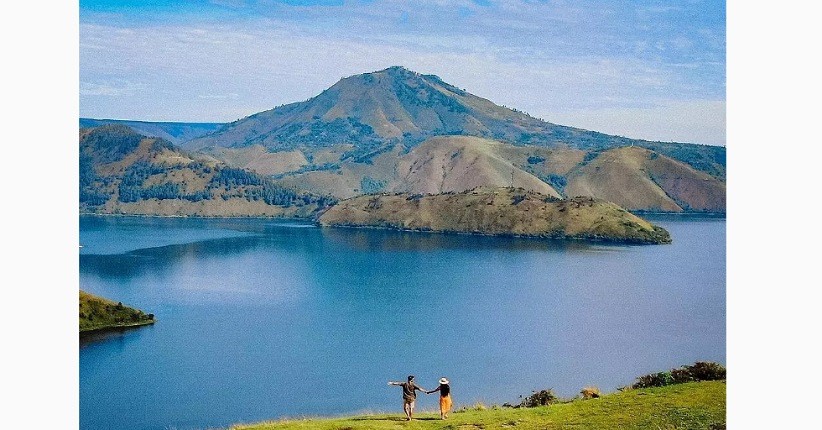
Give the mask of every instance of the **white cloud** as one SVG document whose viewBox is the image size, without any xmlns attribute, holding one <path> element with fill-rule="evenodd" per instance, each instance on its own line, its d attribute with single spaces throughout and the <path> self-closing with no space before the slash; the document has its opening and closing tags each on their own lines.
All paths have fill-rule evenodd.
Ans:
<svg viewBox="0 0 822 430">
<path fill-rule="evenodd" d="M 80 96 L 104 96 L 115 97 L 128 95 L 132 95 L 144 88 L 142 84 L 135 83 L 127 81 L 118 80 L 113 82 L 96 83 L 92 82 L 80 82 Z"/>
<path fill-rule="evenodd" d="M 198 98 L 203 99 L 215 99 L 219 100 L 230 99 L 235 100 L 239 99 L 239 94 L 235 93 L 231 93 L 227 94 L 202 94 L 198 95 Z"/>
<path fill-rule="evenodd" d="M 726 133 L 726 105 L 725 101 L 709 100 L 696 100 L 692 101 L 674 101 L 646 107 L 593 109 L 554 112 L 546 114 L 556 123 L 628 137 L 651 140 L 695 143 L 715 145 L 725 145 Z"/>
<path fill-rule="evenodd" d="M 693 40 L 683 36 L 657 40 L 615 39 L 614 35 L 590 34 L 592 24 L 615 12 L 607 9 L 587 10 L 554 3 L 527 4 L 510 0 L 493 9 L 464 3 L 473 13 L 455 25 L 443 25 L 453 11 L 444 10 L 439 17 L 429 2 L 410 9 L 404 2 L 379 1 L 379 6 L 349 3 L 336 14 L 327 14 L 326 7 L 308 8 L 281 7 L 267 16 L 235 22 L 207 21 L 179 23 L 105 24 L 87 22 L 80 25 L 80 79 L 88 84 L 81 88 L 81 115 L 177 121 L 229 121 L 283 104 L 309 99 L 343 77 L 400 64 L 421 73 L 437 74 L 446 81 L 475 94 L 556 123 L 567 117 L 567 124 L 603 131 L 608 130 L 574 122 L 612 113 L 614 120 L 631 121 L 616 113 L 645 115 L 634 120 L 630 130 L 653 135 L 656 129 L 680 129 L 671 115 L 651 115 L 648 106 L 670 106 L 677 101 L 686 104 L 724 96 L 723 64 L 694 58 L 660 59 L 653 48 L 656 44 L 670 52 L 692 50 Z M 679 140 L 724 143 L 724 132 L 710 123 L 693 129 L 716 131 L 710 138 L 696 133 Z M 604 54 L 600 48 L 617 40 L 624 48 L 621 53 Z M 112 85 L 115 80 L 141 82 L 142 88 Z M 405 11 L 412 24 L 404 25 L 397 22 Z M 659 125 L 642 122 L 650 116 L 663 122 Z M 696 37 L 714 37 L 717 33 L 706 30 Z M 562 34 L 569 27 L 574 34 Z"/>
</svg>

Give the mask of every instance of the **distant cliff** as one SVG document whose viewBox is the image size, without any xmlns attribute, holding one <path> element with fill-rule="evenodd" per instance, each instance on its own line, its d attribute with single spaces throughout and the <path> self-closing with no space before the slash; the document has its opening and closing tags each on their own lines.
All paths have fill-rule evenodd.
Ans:
<svg viewBox="0 0 822 430">
<path fill-rule="evenodd" d="M 322 226 L 370 227 L 420 231 L 499 235 L 652 244 L 671 243 L 670 234 L 661 227 L 655 226 L 612 203 L 588 197 L 580 197 L 564 200 L 519 188 L 478 188 L 467 192 L 430 195 L 412 194 L 385 194 L 361 196 L 342 201 L 325 212 L 318 219 Z"/>
</svg>

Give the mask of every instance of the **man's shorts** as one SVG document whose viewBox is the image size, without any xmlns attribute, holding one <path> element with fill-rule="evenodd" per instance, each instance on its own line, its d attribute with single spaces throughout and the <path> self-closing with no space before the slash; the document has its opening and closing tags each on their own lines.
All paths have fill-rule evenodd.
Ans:
<svg viewBox="0 0 822 430">
<path fill-rule="evenodd" d="M 409 405 L 412 410 L 415 406 L 415 400 L 413 399 L 404 399 L 404 403 L 405 405 Z"/>
</svg>

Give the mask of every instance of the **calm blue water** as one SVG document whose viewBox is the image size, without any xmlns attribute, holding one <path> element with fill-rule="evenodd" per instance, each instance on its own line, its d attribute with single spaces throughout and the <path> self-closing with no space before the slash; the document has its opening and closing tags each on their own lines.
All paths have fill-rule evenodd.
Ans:
<svg viewBox="0 0 822 430">
<path fill-rule="evenodd" d="M 296 222 L 256 219 L 175 219 L 80 217 L 80 288 L 157 315 L 157 324 L 80 344 L 80 429 L 203 429 L 288 416 L 348 414 L 365 411 L 401 412 L 399 388 L 385 385 L 413 373 L 422 387 L 433 388 L 441 375 L 451 379 L 455 404 L 515 402 L 535 389 L 553 388 L 560 396 L 573 396 L 585 385 L 595 385 L 607 392 L 632 382 L 636 376 L 702 360 L 725 362 L 725 219 L 708 217 L 646 216 L 671 232 L 674 244 L 656 246 L 612 246 L 549 242 L 539 240 L 408 233 L 371 230 L 323 229 Z M 437 397 L 421 397 L 420 407 L 434 409 Z"/>
</svg>

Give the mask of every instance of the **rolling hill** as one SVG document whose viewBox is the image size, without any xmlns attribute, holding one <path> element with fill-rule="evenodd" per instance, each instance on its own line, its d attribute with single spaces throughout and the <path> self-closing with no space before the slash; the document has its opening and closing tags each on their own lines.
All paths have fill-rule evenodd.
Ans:
<svg viewBox="0 0 822 430">
<path fill-rule="evenodd" d="M 361 196 L 341 201 L 324 212 L 318 219 L 322 226 L 359 227 L 372 227 L 416 231 L 502 235 L 563 239 L 575 239 L 617 242 L 658 244 L 672 242 L 668 232 L 628 212 L 612 203 L 587 197 L 576 197 L 572 199 L 560 199 L 520 188 L 487 188 L 483 187 L 460 193 L 446 193 L 434 195 L 426 195 L 402 193 Z"/>
<path fill-rule="evenodd" d="M 430 194 L 446 192 L 460 192 L 482 186 L 498 187 L 514 186 L 556 197 L 590 196 L 616 203 L 627 210 L 673 212 L 725 212 L 725 183 L 686 164 L 641 147 L 625 147 L 593 152 L 568 148 L 548 148 L 531 145 L 516 146 L 492 140 L 467 136 L 434 136 L 405 152 L 397 145 L 363 163 L 351 159 L 332 163 L 328 169 L 305 169 L 306 164 L 296 171 L 275 175 L 277 182 L 289 187 L 320 194 L 327 193 L 341 199 L 379 192 L 400 192 Z M 293 152 L 266 153 L 269 157 Z M 260 146 L 250 147 L 260 152 Z M 245 151 L 240 149 L 231 149 L 227 151 Z"/>
<path fill-rule="evenodd" d="M 332 203 L 333 199 L 294 191 L 275 184 L 268 178 L 247 170 L 231 167 L 221 162 L 181 151 L 165 140 L 143 136 L 124 125 L 106 125 L 89 129 L 81 129 L 79 133 L 80 167 L 80 212 L 92 213 L 181 216 L 191 215 L 204 216 L 308 216 Z"/>
<path fill-rule="evenodd" d="M 623 147 L 602 152 L 588 162 L 581 164 L 569 173 L 565 190 L 568 195 L 587 195 L 596 196 L 634 210 L 673 212 L 690 211 L 724 212 L 726 187 L 723 182 L 703 172 L 697 171 L 685 164 L 641 147 Z"/>
</svg>

